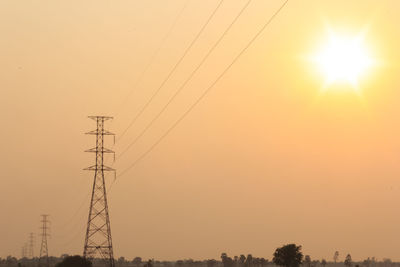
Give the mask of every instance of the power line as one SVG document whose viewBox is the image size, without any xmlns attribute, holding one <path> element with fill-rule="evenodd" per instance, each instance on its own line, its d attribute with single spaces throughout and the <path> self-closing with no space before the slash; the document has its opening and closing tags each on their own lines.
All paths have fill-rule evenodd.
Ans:
<svg viewBox="0 0 400 267">
<path fill-rule="evenodd" d="M 89 193 L 87 193 L 80 203 L 78 207 L 70 218 L 63 223 L 63 224 L 58 228 L 64 230 L 69 228 L 70 229 L 72 228 L 67 226 L 73 225 L 71 226 L 75 227 L 76 226 L 76 222 L 73 224 L 71 224 L 82 209 L 82 207 L 84 207 L 91 194 Z M 83 216 L 83 215 L 84 214 L 80 215 Z"/>
<path fill-rule="evenodd" d="M 217 12 L 224 1 L 225 0 L 220 0 L 220 1 L 202 26 L 199 31 L 184 52 L 180 58 L 160 85 L 139 112 L 133 119 L 128 126 L 122 133 L 118 138 L 117 141 L 119 141 L 135 123 L 139 117 L 140 117 L 160 91 L 184 59 L 193 46 L 197 41 Z M 110 164 L 113 166 L 114 162 Z M 114 179 L 113 184 L 115 181 Z"/>
<path fill-rule="evenodd" d="M 87 226 L 86 224 L 82 224 L 82 226 L 78 231 L 73 234 L 68 235 L 71 237 L 67 242 L 66 242 L 62 244 L 62 247 L 69 247 L 73 242 L 73 241 L 77 240 L 77 238 L 82 236 L 82 235 L 85 231 Z"/>
<path fill-rule="evenodd" d="M 223 39 L 230 30 L 246 9 L 248 7 L 252 0 L 248 0 L 225 30 L 220 37 L 209 50 L 200 62 L 185 81 L 163 107 L 157 115 L 150 122 L 144 129 L 122 152 L 118 157 L 119 158 L 125 154 L 147 131 L 164 112 L 173 101 L 184 88 L 197 72 L 215 49 Z"/>
<path fill-rule="evenodd" d="M 175 28 L 177 23 L 182 15 L 188 4 L 189 0 L 187 0 L 175 18 L 171 26 L 165 35 L 162 39 L 158 47 L 151 57 L 150 60 L 139 76 L 134 85 L 133 88 L 136 88 L 143 78 L 145 73 L 146 73 L 153 63 L 158 54 L 166 41 L 169 37 Z M 85 197 L 84 201 L 80 204 L 78 208 L 68 222 L 68 223 L 64 224 L 64 227 L 69 224 L 72 220 L 78 213 L 84 205 L 91 194 L 89 192 Z M 119 110 L 115 113 L 118 114 L 121 110 L 122 108 L 126 103 L 129 98 L 133 92 L 133 90 L 130 90 L 130 91 L 126 96 L 121 104 Z"/>
<path fill-rule="evenodd" d="M 122 108 L 126 103 L 132 94 L 133 93 L 133 89 L 137 87 L 138 85 L 142 80 L 144 76 L 153 63 L 155 59 L 164 45 L 166 41 L 169 37 L 175 28 L 177 23 L 182 15 L 188 4 L 189 0 L 187 0 L 175 18 L 171 26 L 165 35 L 162 39 L 159 45 L 156 50 L 151 57 L 148 63 L 143 70 L 136 81 L 132 89 L 126 96 L 123 101 L 119 107 L 119 110 L 117 111 L 115 116 L 120 113 L 120 112 Z"/>
<path fill-rule="evenodd" d="M 197 41 L 216 13 L 224 1 L 225 0 L 220 0 L 220 1 L 203 25 L 192 41 L 186 49 L 182 55 L 159 86 L 155 92 L 153 93 L 149 99 L 132 120 L 127 127 L 118 138 L 117 140 L 120 140 L 126 133 L 135 123 L 137 120 L 143 113 L 151 103 L 173 74 L 180 64 Z"/>
<path fill-rule="evenodd" d="M 152 151 L 180 122 L 185 118 L 210 91 L 218 82 L 230 69 L 250 46 L 251 46 L 266 28 L 268 26 L 287 4 L 289 0 L 286 0 L 277 10 L 263 25 L 257 32 L 253 37 L 231 62 L 214 81 L 192 105 L 186 111 L 179 119 L 175 121 L 175 123 L 171 125 L 165 133 L 147 150 L 129 166 L 120 173 L 119 178 L 125 174 Z M 114 181 L 110 187 L 114 184 Z"/>
</svg>

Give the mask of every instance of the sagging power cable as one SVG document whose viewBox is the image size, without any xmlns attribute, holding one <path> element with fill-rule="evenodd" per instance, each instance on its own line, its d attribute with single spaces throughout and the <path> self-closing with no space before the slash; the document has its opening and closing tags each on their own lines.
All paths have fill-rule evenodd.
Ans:
<svg viewBox="0 0 400 267">
<path fill-rule="evenodd" d="M 120 158 L 135 144 L 159 118 L 165 111 L 173 101 L 186 86 L 188 83 L 190 81 L 212 53 L 224 38 L 244 12 L 251 2 L 253 0 L 248 0 L 222 34 L 208 51 L 196 67 L 189 76 L 168 101 L 151 121 L 146 126 L 142 132 L 125 148 L 117 158 L 118 159 Z"/>
<path fill-rule="evenodd" d="M 164 133 L 164 134 L 159 137 L 152 145 L 152 146 L 143 153 L 130 165 L 121 172 L 117 177 L 121 177 L 134 167 L 154 149 L 173 129 L 177 127 L 179 123 L 183 121 L 183 119 L 187 117 L 190 112 L 200 103 L 213 88 L 231 68 L 238 60 L 248 49 L 258 38 L 282 10 L 285 7 L 289 0 L 286 0 L 262 26 L 256 33 L 249 41 L 220 74 L 206 89 L 200 97 L 179 117 Z M 115 181 L 110 185 L 109 191 L 110 190 Z"/>
<path fill-rule="evenodd" d="M 224 1 L 225 0 L 220 0 L 216 7 L 215 7 L 210 15 L 202 26 L 199 31 L 184 52 L 177 62 L 175 64 L 168 74 L 161 83 L 148 100 L 142 107 L 136 115 L 131 121 L 121 134 L 117 140 L 118 142 L 127 132 L 135 123 L 148 107 L 164 86 L 168 81 L 192 48 L 202 34 L 205 29 L 209 24 L 212 19 Z"/>
</svg>

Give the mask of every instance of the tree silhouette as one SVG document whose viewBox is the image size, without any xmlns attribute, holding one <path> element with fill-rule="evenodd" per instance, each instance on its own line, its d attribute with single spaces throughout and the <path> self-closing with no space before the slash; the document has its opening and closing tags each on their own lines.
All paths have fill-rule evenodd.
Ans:
<svg viewBox="0 0 400 267">
<path fill-rule="evenodd" d="M 218 262 L 214 259 L 209 259 L 211 260 L 207 260 L 207 267 L 214 267 L 217 263 Z"/>
<path fill-rule="evenodd" d="M 324 267 L 325 267 L 327 263 L 325 259 L 322 259 L 321 261 L 321 265 Z"/>
<path fill-rule="evenodd" d="M 234 261 L 234 265 L 237 266 L 238 266 L 239 262 L 239 257 L 238 256 L 234 256 L 233 261 Z"/>
<path fill-rule="evenodd" d="M 142 262 L 142 258 L 140 257 L 135 257 L 132 261 L 132 263 L 138 267 L 139 267 L 139 266 Z"/>
<path fill-rule="evenodd" d="M 337 261 L 339 256 L 339 252 L 337 251 L 335 251 L 333 258 L 335 263 L 335 265 Z"/>
<path fill-rule="evenodd" d="M 127 263 L 126 262 L 126 261 L 124 257 L 122 256 L 118 258 L 117 262 L 118 266 L 122 266 Z"/>
<path fill-rule="evenodd" d="M 303 257 L 303 255 L 301 251 L 301 246 L 297 246 L 294 244 L 289 244 L 281 247 L 282 248 L 277 248 L 273 255 L 273 261 L 276 265 L 288 267 L 299 267 L 302 261 Z"/>
<path fill-rule="evenodd" d="M 241 267 L 243 267 L 246 260 L 246 258 L 242 253 L 239 258 L 239 262 Z"/>
<path fill-rule="evenodd" d="M 261 257 L 260 262 L 261 267 L 264 267 L 268 262 L 269 261 L 264 258 L 262 258 Z"/>
<path fill-rule="evenodd" d="M 318 266 L 320 263 L 320 261 L 318 260 L 315 260 L 311 261 L 311 266 L 314 267 Z"/>
<path fill-rule="evenodd" d="M 221 259 L 224 266 L 225 267 L 233 267 L 234 263 L 232 259 L 233 258 L 228 257 L 226 253 L 222 253 L 221 255 Z"/>
<path fill-rule="evenodd" d="M 344 264 L 346 267 L 351 267 L 352 265 L 352 259 L 350 254 L 348 254 L 345 259 Z"/>
<path fill-rule="evenodd" d="M 248 255 L 245 262 L 246 267 L 252 267 L 253 265 L 253 258 L 251 254 L 248 254 Z"/>
<path fill-rule="evenodd" d="M 57 264 L 56 267 L 92 267 L 92 262 L 80 256 L 76 255 L 77 256 L 69 256 L 64 258 L 63 261 Z"/>
<path fill-rule="evenodd" d="M 144 267 L 153 267 L 153 263 L 151 259 L 150 258 L 147 262 L 147 263 L 144 264 Z"/>
<path fill-rule="evenodd" d="M 306 255 L 304 261 L 305 266 L 310 267 L 311 267 L 311 259 L 309 255 Z"/>
<path fill-rule="evenodd" d="M 5 260 L 6 265 L 9 266 L 17 264 L 17 260 L 16 258 L 11 256 L 7 256 L 7 258 Z"/>
<path fill-rule="evenodd" d="M 367 259 L 363 261 L 363 265 L 366 267 L 369 267 L 371 262 L 370 258 L 368 257 Z"/>
</svg>

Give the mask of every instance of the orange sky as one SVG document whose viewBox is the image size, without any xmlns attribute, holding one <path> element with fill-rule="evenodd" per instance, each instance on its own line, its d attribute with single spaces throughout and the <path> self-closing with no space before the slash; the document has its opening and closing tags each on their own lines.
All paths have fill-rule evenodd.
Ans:
<svg viewBox="0 0 400 267">
<path fill-rule="evenodd" d="M 341 259 L 349 252 L 357 261 L 370 256 L 398 259 L 400 194 L 399 169 L 400 130 L 398 119 L 400 39 L 398 20 L 400 5 L 397 1 L 298 1 L 292 0 L 254 44 L 185 120 L 139 164 L 116 182 L 108 197 L 115 256 L 167 259 L 198 258 L 219 258 L 221 251 L 231 255 L 248 254 L 270 258 L 276 247 L 289 242 L 301 244 L 305 253 L 314 258 L 331 260 L 336 249 L 341 253 Z M 2 115 L 1 156 L 2 165 L 0 207 L 3 215 L 0 221 L 0 258 L 12 254 L 18 256 L 30 232 L 38 232 L 40 213 L 50 214 L 52 234 L 49 244 L 50 255 L 82 253 L 84 234 L 92 174 L 81 170 L 92 164 L 93 156 L 82 151 L 93 146 L 93 137 L 82 134 L 95 126 L 87 115 L 105 115 L 116 116 L 108 128 L 119 136 L 169 72 L 216 5 L 217 1 L 113 1 L 10 1 L 0 1 L 0 110 Z M 275 1 L 253 1 L 240 19 L 195 76 L 158 121 L 114 166 L 120 172 L 138 158 L 202 93 L 282 2 Z M 367 28 L 366 43 L 379 63 L 360 83 L 361 93 L 356 95 L 352 90 L 320 92 L 324 80 L 304 58 L 325 40 L 327 27 L 354 35 Z M 148 109 L 114 148 L 118 154 L 136 137 L 182 83 L 243 6 L 246 1 L 226 1 L 186 58 Z M 162 41 L 185 3 L 186 7 L 168 38 Z M 142 78 L 141 74 L 161 44 L 161 48 Z"/>
</svg>

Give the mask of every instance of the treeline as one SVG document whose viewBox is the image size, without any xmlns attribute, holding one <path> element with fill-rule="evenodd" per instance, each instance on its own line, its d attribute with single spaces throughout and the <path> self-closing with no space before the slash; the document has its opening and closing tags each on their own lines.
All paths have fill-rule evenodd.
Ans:
<svg viewBox="0 0 400 267">
<path fill-rule="evenodd" d="M 337 250 L 332 257 L 333 261 L 328 261 L 324 259 L 318 260 L 314 260 L 308 255 L 302 256 L 301 247 L 294 244 L 288 244 L 276 249 L 274 253 L 271 261 L 263 257 L 253 257 L 252 254 L 229 257 L 226 252 L 221 254 L 220 259 L 195 260 L 189 259 L 173 261 L 157 261 L 153 259 L 144 260 L 140 257 L 136 257 L 131 260 L 121 257 L 115 260 L 115 267 L 279 267 L 371 267 L 400 267 L 400 262 L 393 262 L 389 259 L 384 259 L 378 262 L 374 257 L 366 259 L 360 262 L 353 262 L 350 254 L 346 255 L 342 262 L 339 259 L 339 253 Z M 49 257 L 48 262 L 51 267 L 105 267 L 105 262 L 101 259 L 96 259 L 89 261 L 79 256 L 70 256 L 65 254 L 60 257 Z M 0 267 L 37 267 L 46 266 L 44 260 L 39 261 L 39 258 L 27 259 L 29 258 L 22 258 L 18 259 L 11 256 L 4 258 L 0 258 Z"/>
<path fill-rule="evenodd" d="M 156 261 L 152 262 L 152 267 L 225 267 L 225 266 L 222 260 L 217 260 L 213 259 L 198 261 L 200 260 L 187 259 L 182 260 L 172 261 Z M 257 267 L 277 267 L 277 265 L 265 258 L 265 262 L 260 258 L 255 257 L 251 265 L 249 261 L 243 263 L 243 256 L 240 261 L 240 256 L 232 256 L 232 263 L 229 259 L 224 263 L 231 267 L 250 266 Z M 0 258 L 0 266 L 3 267 L 7 266 L 8 267 L 38 267 L 38 258 L 30 259 L 18 259 L 9 255 L 7 258 Z M 367 267 L 400 267 L 400 262 L 393 262 L 389 259 L 385 259 L 381 261 L 367 259 L 360 262 L 353 262 L 352 266 Z M 123 257 L 119 257 L 115 262 L 116 267 L 144 267 L 148 265 L 148 261 L 129 260 Z M 327 262 L 324 265 L 322 260 L 312 260 L 310 263 L 306 261 L 302 261 L 302 267 L 346 267 L 344 261 L 339 262 Z M 50 266 L 54 266 L 62 261 L 65 257 L 49 257 Z M 101 261 L 97 259 L 92 266 L 96 267 L 104 266 Z"/>
</svg>

